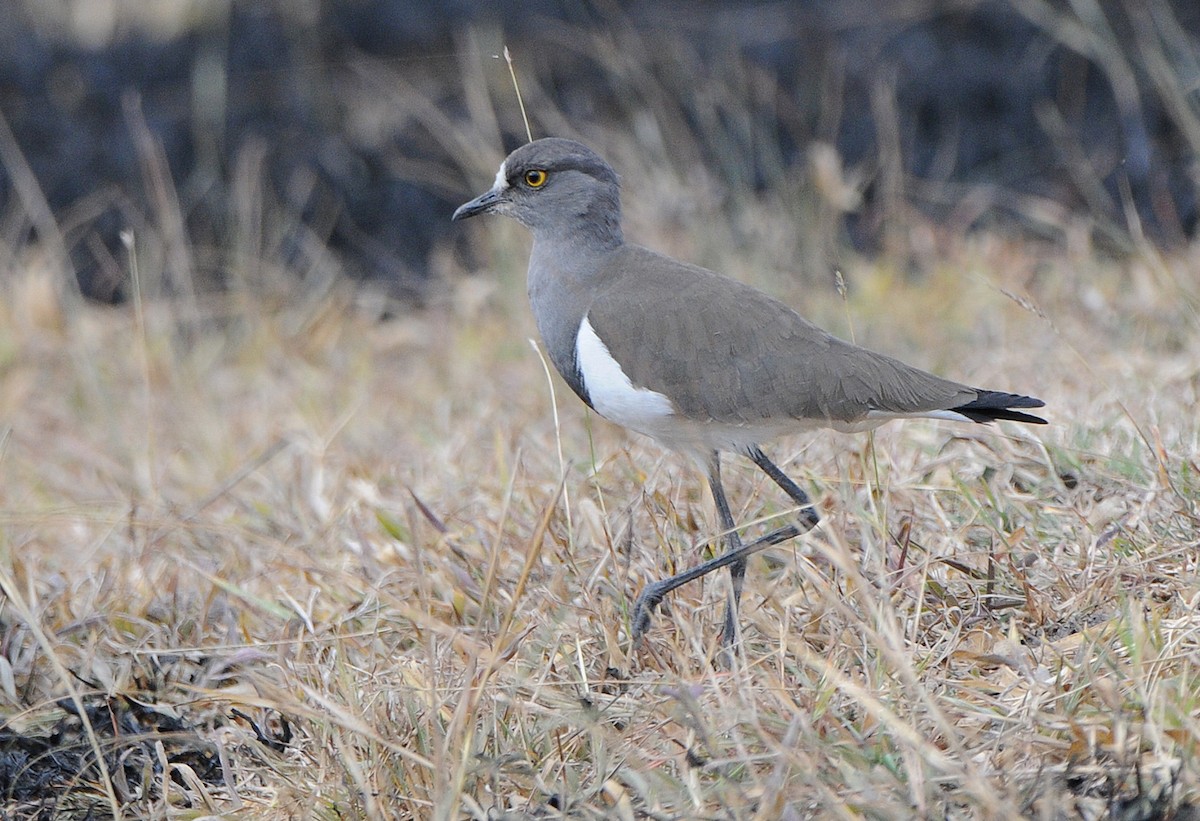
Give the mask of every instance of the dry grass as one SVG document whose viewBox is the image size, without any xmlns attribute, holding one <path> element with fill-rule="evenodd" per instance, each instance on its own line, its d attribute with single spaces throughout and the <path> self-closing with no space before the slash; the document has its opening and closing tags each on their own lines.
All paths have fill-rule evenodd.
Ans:
<svg viewBox="0 0 1200 821">
<path fill-rule="evenodd" d="M 825 520 L 816 534 L 754 560 L 744 606 L 745 662 L 727 674 L 710 665 L 724 580 L 688 587 L 670 599 L 643 651 L 628 654 L 627 609 L 643 582 L 700 559 L 713 519 L 702 481 L 675 459 L 592 418 L 558 385 L 562 434 L 556 437 L 547 383 L 528 338 L 520 232 L 496 224 L 476 229 L 504 270 L 458 283 L 445 303 L 419 315 L 379 324 L 338 294 L 304 310 L 239 299 L 205 307 L 205 322 L 180 322 L 177 303 L 148 302 L 142 328 L 133 310 L 63 306 L 36 259 L 5 284 L 0 329 L 0 506 L 5 582 L 3 686 L 7 730 L 34 737 L 69 719 L 68 692 L 90 705 L 147 705 L 181 720 L 140 787 L 114 791 L 128 817 L 190 817 L 219 812 L 256 818 L 681 817 L 1158 817 L 1197 798 L 1198 521 L 1200 337 L 1181 282 L 1195 259 L 1080 263 L 986 238 L 945 247 L 941 266 L 916 284 L 868 263 L 847 271 L 852 298 L 808 291 L 816 314 L 853 319 L 858 337 L 981 384 L 1035 391 L 1049 401 L 1049 430 L 908 424 L 867 437 L 813 436 L 772 449 L 814 493 Z M 748 467 L 728 471 L 740 521 L 786 515 L 779 494 Z M 64 795 L 102 810 L 108 806 L 93 766 Z M 95 733 L 111 769 L 135 740 L 99 723 Z M 212 755 L 210 778 L 197 776 L 196 744 Z M 1003 295 L 1022 293 L 1048 320 Z"/>
<path fill-rule="evenodd" d="M 469 226 L 492 270 L 471 278 L 446 261 L 445 297 L 422 313 L 384 322 L 342 290 L 286 295 L 287 275 L 198 304 L 148 298 L 141 311 L 78 305 L 58 288 L 55 258 L 34 247 L 5 248 L 0 286 L 0 690 L 7 817 L 123 817 L 368 818 L 1185 818 L 1200 797 L 1200 598 L 1198 496 L 1200 489 L 1200 336 L 1195 279 L 1200 250 L 1105 261 L 1077 240 L 1061 251 L 981 235 L 964 240 L 917 221 L 897 230 L 906 265 L 846 259 L 847 300 L 816 266 L 797 271 L 797 257 L 829 253 L 831 237 L 797 238 L 796 223 L 836 226 L 840 195 L 814 198 L 802 178 L 761 193 L 722 189 L 660 121 L 632 138 L 599 131 L 588 135 L 623 171 L 634 237 L 772 290 L 836 332 L 972 383 L 1035 393 L 1048 401 L 1049 429 L 908 424 L 863 437 L 820 435 L 779 443 L 769 451 L 813 493 L 824 519 L 816 533 L 754 559 L 743 604 L 744 661 L 727 673 L 711 666 L 725 581 L 714 579 L 671 596 L 643 649 L 629 653 L 628 607 L 644 583 L 699 560 L 712 546 L 713 518 L 704 482 L 676 458 L 588 416 L 558 382 L 558 428 L 522 291 L 527 238 L 502 222 Z M 737 519 L 749 523 L 789 515 L 778 492 L 746 465 L 726 471 Z M 491 180 L 496 119 L 479 87 L 466 90 L 474 132 L 443 132 L 475 153 L 474 184 Z M 713 119 L 762 78 L 728 74 L 728 87 L 711 86 Z M 526 90 L 546 130 L 564 134 L 567 121 L 532 84 Z M 250 246 L 231 256 L 258 273 L 279 264 Z M 161 281 L 168 253 L 147 254 L 143 279 Z M 73 778 L 49 772 L 74 738 Z M 630 85 L 639 90 L 637 43 L 624 43 Z M 407 109 L 434 129 L 445 124 L 409 96 Z M 812 169 L 837 189 L 837 169 Z"/>
</svg>

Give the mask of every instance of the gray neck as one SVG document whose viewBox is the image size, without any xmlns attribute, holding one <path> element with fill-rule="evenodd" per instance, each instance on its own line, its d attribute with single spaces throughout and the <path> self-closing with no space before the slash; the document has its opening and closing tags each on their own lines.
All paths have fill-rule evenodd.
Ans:
<svg viewBox="0 0 1200 821">
<path fill-rule="evenodd" d="M 580 324 L 587 312 L 608 267 L 604 260 L 623 246 L 619 221 L 610 226 L 578 225 L 571 231 L 535 230 L 527 279 L 528 292 L 535 319 L 551 360 L 560 373 L 580 397 L 591 405 L 576 364 L 576 338 Z"/>
<path fill-rule="evenodd" d="M 542 286 L 553 287 L 556 281 L 568 280 L 585 281 L 592 277 L 600 268 L 599 261 L 624 244 L 618 231 L 616 237 L 601 238 L 587 232 L 571 232 L 559 237 L 535 232 L 530 256 L 529 283 L 531 289 Z M 542 283 L 541 278 L 552 280 Z"/>
<path fill-rule="evenodd" d="M 614 186 L 609 190 L 601 191 L 583 207 L 578 215 L 578 221 L 574 232 L 588 235 L 588 241 L 596 243 L 610 249 L 623 243 L 623 235 L 621 227 L 621 208 L 618 189 Z"/>
<path fill-rule="evenodd" d="M 530 225 L 533 241 L 529 272 L 530 296 L 543 289 L 557 290 L 562 286 L 570 287 L 570 280 L 584 282 L 603 269 L 600 260 L 624 244 L 619 195 L 614 185 L 612 191 L 599 191 L 573 209 L 556 214 L 554 218 Z"/>
<path fill-rule="evenodd" d="M 577 254 L 587 255 L 607 252 L 623 244 L 619 195 L 615 188 L 611 191 L 593 191 L 593 196 L 548 218 L 526 223 L 534 237 L 535 249 L 540 246 L 544 249 L 557 246 L 563 249 L 562 257 L 574 260 Z"/>
</svg>

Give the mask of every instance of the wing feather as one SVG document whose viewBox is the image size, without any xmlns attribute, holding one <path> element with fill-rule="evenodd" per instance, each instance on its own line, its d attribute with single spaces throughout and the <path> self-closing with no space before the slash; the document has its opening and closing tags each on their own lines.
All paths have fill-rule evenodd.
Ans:
<svg viewBox="0 0 1200 821">
<path fill-rule="evenodd" d="M 963 406 L 977 399 L 977 391 L 836 338 L 806 320 L 787 306 L 748 286 L 696 266 L 687 265 L 636 246 L 626 245 L 602 273 L 603 284 L 588 311 L 592 324 L 635 385 L 666 394 L 685 417 L 736 424 L 788 417 L 842 424 L 862 421 L 872 410 L 905 415 Z"/>
</svg>

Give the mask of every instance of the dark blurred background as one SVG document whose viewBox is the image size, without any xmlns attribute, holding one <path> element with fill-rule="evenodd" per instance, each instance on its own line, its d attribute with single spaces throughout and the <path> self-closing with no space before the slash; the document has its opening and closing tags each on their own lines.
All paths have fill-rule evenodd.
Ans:
<svg viewBox="0 0 1200 821">
<path fill-rule="evenodd" d="M 920 222 L 959 232 L 993 229 L 1056 244 L 1080 237 L 1109 253 L 1183 245 L 1195 239 L 1200 181 L 1200 4 L 1192 0 L 904 0 L 808 0 L 804 2 L 502 2 L 498 0 L 387 0 L 125 3 L 114 0 L 10 0 L 0 5 L 0 238 L 9 249 L 46 244 L 91 299 L 121 302 L 130 290 L 122 231 L 133 231 L 145 275 L 160 292 L 227 289 L 235 285 L 355 278 L 417 303 L 447 263 L 469 253 L 448 218 L 455 206 L 489 180 L 501 156 L 525 140 L 501 50 L 506 43 L 514 55 L 537 135 L 581 136 L 605 151 L 625 142 L 686 180 L 700 167 L 708 177 L 704 197 L 799 188 L 822 202 L 819 244 L 867 254 L 904 252 L 905 227 Z M 798 222 L 815 213 L 796 204 Z"/>
</svg>

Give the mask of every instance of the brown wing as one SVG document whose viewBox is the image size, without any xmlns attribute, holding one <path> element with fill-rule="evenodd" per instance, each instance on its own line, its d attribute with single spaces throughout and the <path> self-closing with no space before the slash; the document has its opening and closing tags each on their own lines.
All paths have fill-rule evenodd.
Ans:
<svg viewBox="0 0 1200 821">
<path fill-rule="evenodd" d="M 668 395 L 683 415 L 696 419 L 735 423 L 787 417 L 852 423 L 874 410 L 905 414 L 949 408 L 974 400 L 978 392 L 840 340 L 803 319 L 793 310 L 753 288 L 698 267 L 687 265 L 636 246 L 626 246 L 603 273 L 604 284 L 588 312 L 592 326 L 635 385 Z"/>
</svg>

